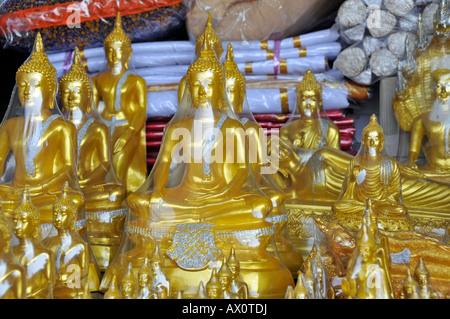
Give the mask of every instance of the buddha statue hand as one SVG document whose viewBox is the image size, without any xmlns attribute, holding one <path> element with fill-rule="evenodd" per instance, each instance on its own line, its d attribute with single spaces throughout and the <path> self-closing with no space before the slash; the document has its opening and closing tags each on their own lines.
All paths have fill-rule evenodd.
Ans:
<svg viewBox="0 0 450 319">
<path fill-rule="evenodd" d="M 113 153 L 114 154 L 121 152 L 126 145 L 129 141 L 132 136 L 133 136 L 134 132 L 129 126 L 126 131 L 117 139 L 114 146 Z"/>
</svg>

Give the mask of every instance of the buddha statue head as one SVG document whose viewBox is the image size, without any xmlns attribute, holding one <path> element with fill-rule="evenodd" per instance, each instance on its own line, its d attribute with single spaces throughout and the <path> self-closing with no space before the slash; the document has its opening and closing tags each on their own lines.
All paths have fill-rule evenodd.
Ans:
<svg viewBox="0 0 450 319">
<path fill-rule="evenodd" d="M 78 108 L 90 114 L 93 94 L 91 79 L 85 70 L 84 66 L 82 65 L 80 52 L 77 46 L 75 49 L 72 66 L 68 73 L 62 76 L 59 82 L 59 94 L 63 109 L 66 111 L 73 111 Z"/>
<path fill-rule="evenodd" d="M 441 68 L 436 70 L 432 72 L 432 79 L 435 85 L 435 89 L 436 97 L 439 101 L 444 102 L 448 101 L 450 94 L 450 69 L 445 68 Z"/>
<path fill-rule="evenodd" d="M 368 227 L 365 223 L 362 223 L 361 228 L 359 232 L 357 237 L 356 246 L 359 252 L 359 255 L 363 264 L 369 264 L 373 262 L 375 257 L 374 253 L 375 249 L 375 242 L 373 236 L 370 231 Z"/>
<path fill-rule="evenodd" d="M 2 212 L 0 212 L 0 254 L 2 253 L 6 253 L 10 250 L 9 249 L 12 237 L 12 229 L 10 224 L 8 220 L 4 217 Z"/>
<path fill-rule="evenodd" d="M 196 39 L 196 45 L 195 52 L 197 56 L 199 56 L 205 39 L 209 37 L 211 44 L 212 49 L 219 60 L 222 55 L 224 50 L 223 49 L 221 39 L 219 38 L 214 30 L 212 23 L 212 18 L 211 14 L 209 14 L 204 32 Z"/>
<path fill-rule="evenodd" d="M 294 298 L 297 299 L 310 299 L 310 293 L 307 287 L 307 286 L 304 275 L 301 271 L 298 271 L 298 276 L 296 285 L 294 291 Z"/>
<path fill-rule="evenodd" d="M 222 286 L 218 276 L 216 268 L 212 268 L 212 273 L 210 279 L 207 283 L 206 285 L 206 289 L 207 295 L 209 299 L 221 299 L 222 297 Z"/>
<path fill-rule="evenodd" d="M 43 106 L 53 109 L 57 90 L 57 74 L 56 70 L 49 61 L 47 56 L 44 51 L 42 38 L 40 33 L 38 33 L 35 42 L 32 54 L 19 68 L 16 73 L 16 81 L 19 100 L 26 111 L 30 111 L 34 113 L 39 112 Z"/>
<path fill-rule="evenodd" d="M 412 272 L 410 267 L 408 267 L 406 276 L 403 282 L 402 291 L 401 293 L 404 299 L 420 299 L 420 290 L 419 286 L 417 282 L 413 277 Z"/>
<path fill-rule="evenodd" d="M 321 84 L 317 81 L 314 75 L 311 70 L 308 70 L 304 76 L 302 82 L 298 85 L 296 89 L 297 107 L 297 113 L 299 113 L 301 117 L 312 118 L 316 118 L 320 116 L 320 112 L 322 105 L 322 88 Z"/>
<path fill-rule="evenodd" d="M 224 291 L 228 291 L 230 289 L 231 285 L 232 274 L 227 263 L 226 257 L 223 257 L 223 260 L 222 265 L 218 273 L 218 277 L 220 282 L 222 286 Z"/>
<path fill-rule="evenodd" d="M 130 262 L 128 269 L 126 273 L 122 278 L 121 283 L 121 287 L 122 295 L 124 299 L 134 299 L 136 295 L 136 284 L 135 279 L 132 272 L 132 265 Z"/>
<path fill-rule="evenodd" d="M 139 288 L 143 288 L 148 287 L 148 286 L 151 282 L 152 271 L 151 270 L 149 265 L 148 258 L 145 258 L 143 263 L 141 267 L 138 272 L 138 284 Z"/>
<path fill-rule="evenodd" d="M 237 65 L 234 60 L 234 56 L 232 46 L 229 42 L 226 58 L 223 64 L 225 70 L 226 90 L 228 100 L 233 107 L 234 111 L 239 114 L 243 112 L 243 105 L 245 97 L 246 87 L 246 81 L 245 77 L 239 69 Z"/>
<path fill-rule="evenodd" d="M 68 182 L 65 182 L 63 188 L 62 193 L 59 199 L 54 203 L 53 208 L 53 223 L 56 229 L 61 230 L 74 230 L 78 214 L 77 206 L 75 202 L 71 199 L 69 191 L 69 187 Z"/>
<path fill-rule="evenodd" d="M 431 279 L 429 271 L 425 265 L 423 257 L 420 257 L 419 261 L 416 266 L 414 273 L 414 278 L 417 282 L 420 288 L 425 287 L 426 287 L 431 283 Z"/>
<path fill-rule="evenodd" d="M 120 64 L 126 69 L 130 68 L 128 64 L 131 57 L 132 50 L 131 41 L 123 29 L 121 21 L 120 13 L 118 13 L 116 17 L 115 25 L 113 30 L 106 38 L 104 42 L 104 47 L 105 53 L 108 63 L 107 67 L 112 67 Z"/>
<path fill-rule="evenodd" d="M 14 233 L 18 239 L 23 239 L 32 238 L 36 237 L 39 225 L 40 218 L 40 214 L 38 209 L 31 201 L 29 187 L 25 186 L 20 204 L 15 208 L 12 214 L 13 228 Z"/>
<path fill-rule="evenodd" d="M 215 54 L 210 45 L 209 37 L 207 34 L 201 51 L 199 54 L 198 59 L 189 66 L 186 77 L 188 90 L 192 99 L 192 107 L 197 108 L 206 107 L 210 105 L 217 108 L 221 109 L 224 90 L 224 77 L 223 66 L 217 59 Z"/>
<path fill-rule="evenodd" d="M 240 268 L 240 264 L 236 257 L 235 250 L 234 248 L 231 248 L 229 258 L 227 259 L 227 263 L 228 267 L 230 270 L 233 277 L 234 278 L 237 276 L 239 276 Z"/>
<path fill-rule="evenodd" d="M 369 153 L 371 155 L 375 155 L 381 153 L 384 147 L 384 134 L 383 130 L 379 124 L 378 124 L 376 115 L 374 113 L 370 118 L 369 124 L 363 129 L 362 136 L 362 142 L 364 147 L 364 151 Z"/>
<path fill-rule="evenodd" d="M 122 295 L 121 295 L 119 287 L 118 288 L 117 278 L 116 274 L 114 274 L 111 280 L 111 282 L 107 291 L 105 292 L 104 299 L 122 299 Z"/>
</svg>

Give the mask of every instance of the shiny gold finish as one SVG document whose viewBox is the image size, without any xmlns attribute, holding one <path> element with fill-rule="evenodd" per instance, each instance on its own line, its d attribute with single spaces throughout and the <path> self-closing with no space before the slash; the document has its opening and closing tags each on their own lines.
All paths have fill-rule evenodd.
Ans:
<svg viewBox="0 0 450 319">
<path fill-rule="evenodd" d="M 312 299 L 308 290 L 304 275 L 300 270 L 298 273 L 297 282 L 294 291 L 294 299 Z"/>
<path fill-rule="evenodd" d="M 420 295 L 421 299 L 439 299 L 439 295 L 435 292 L 431 280 L 430 273 L 425 265 L 423 257 L 420 257 L 419 261 L 416 266 L 414 273 L 414 278 L 417 282 L 420 290 Z"/>
<path fill-rule="evenodd" d="M 10 252 L 10 247 L 12 236 L 12 228 L 10 222 L 4 217 L 2 212 L 0 212 L 0 269 L 2 269 L 0 276 L 0 283 L 7 288 L 0 292 L 0 299 L 25 299 L 27 290 L 26 281 L 26 273 L 24 267 L 14 261 Z"/>
<path fill-rule="evenodd" d="M 413 230 L 414 227 L 402 199 L 401 190 L 400 170 L 396 161 L 388 156 L 382 154 L 384 143 L 384 136 L 382 128 L 378 124 L 376 116 L 372 115 L 369 123 L 364 129 L 362 135 L 362 142 L 364 149 L 364 153 L 357 155 L 350 163 L 343 185 L 343 189 L 340 197 L 332 206 L 333 211 L 337 220 L 352 229 L 357 229 L 361 219 L 361 214 L 365 207 L 367 199 L 371 199 L 372 207 L 378 217 L 383 228 L 390 230 Z"/>
<path fill-rule="evenodd" d="M 56 271 L 56 281 L 53 287 L 53 299 L 76 299 L 81 295 L 83 295 L 85 286 L 88 282 L 89 266 L 90 257 L 88 244 L 83 240 L 75 229 L 75 223 L 78 215 L 77 206 L 71 199 L 68 183 L 66 182 L 62 191 L 62 195 L 53 206 L 53 223 L 57 231 L 57 235 L 53 236 L 49 236 L 42 241 L 43 245 L 52 251 L 55 257 Z"/>
<path fill-rule="evenodd" d="M 372 211 L 371 203 L 368 200 L 368 206 L 356 239 L 356 246 L 348 263 L 347 270 L 347 274 L 342 281 L 342 290 L 344 295 L 350 299 L 394 299 L 394 293 L 390 271 L 390 253 L 388 247 L 387 239 L 381 239 L 377 231 L 377 217 Z"/>
<path fill-rule="evenodd" d="M 147 98 L 146 84 L 143 78 L 130 72 L 128 65 L 132 53 L 131 42 L 121 27 L 120 13 L 116 19 L 115 27 L 105 40 L 105 52 L 108 62 L 109 69 L 93 77 L 94 103 L 99 110 L 101 117 L 110 125 L 110 133 L 112 138 L 113 152 L 112 156 L 114 169 L 119 179 L 129 192 L 136 191 L 143 183 L 147 175 L 145 127 L 146 118 Z M 102 100 L 104 107 L 99 107 Z"/>
<path fill-rule="evenodd" d="M 150 268 L 148 258 L 144 258 L 144 262 L 139 270 L 138 275 L 138 284 L 137 299 L 150 299 L 151 291 L 152 276 L 152 272 Z"/>
<path fill-rule="evenodd" d="M 75 128 L 71 123 L 67 123 L 62 117 L 54 113 L 57 82 L 56 71 L 49 61 L 44 51 L 41 37 L 38 33 L 32 55 L 18 70 L 16 74 L 17 95 L 20 105 L 18 105 L 23 115 L 8 118 L 2 123 L 0 130 L 0 175 L 4 174 L 5 165 L 10 151 L 14 157 L 15 163 L 14 178 L 10 184 L 0 184 L 0 196 L 5 214 L 8 218 L 19 202 L 25 185 L 29 187 L 30 195 L 40 212 L 40 223 L 52 224 L 52 205 L 58 198 L 64 182 L 68 180 L 76 184 L 76 161 L 74 152 L 76 144 L 75 135 Z M 82 193 L 74 189 L 71 192 L 71 196 L 81 210 L 84 204 L 84 199 Z"/>
<path fill-rule="evenodd" d="M 108 290 L 106 291 L 104 295 L 104 299 L 122 299 L 122 297 L 117 281 L 117 277 L 118 276 L 114 275 L 111 281 L 111 283 Z"/>
<path fill-rule="evenodd" d="M 114 256 L 119 246 L 123 230 L 127 209 L 125 200 L 126 190 L 117 178 L 112 166 L 111 153 L 111 138 L 108 126 L 101 121 L 93 107 L 93 96 L 92 83 L 90 78 L 83 68 L 78 48 L 76 47 L 71 70 L 61 78 L 59 85 L 59 91 L 65 118 L 75 125 L 78 145 L 77 160 L 77 172 L 80 186 L 85 196 L 85 206 L 87 218 L 87 227 L 89 240 L 101 270 L 105 270 Z"/>
<path fill-rule="evenodd" d="M 243 107 L 246 94 L 246 81 L 245 77 L 240 71 L 234 60 L 233 49 L 229 43 L 226 58 L 223 64 L 225 72 L 226 89 L 228 100 L 233 108 L 235 114 L 241 119 L 249 139 L 248 144 L 249 149 L 241 151 L 244 152 L 251 152 L 255 147 L 257 151 L 256 160 L 251 160 L 251 166 L 254 177 L 258 185 L 265 195 L 271 199 L 273 207 L 272 214 L 280 222 L 274 220 L 275 228 L 275 238 L 277 245 L 277 249 L 280 254 L 284 264 L 288 267 L 293 275 L 302 267 L 303 260 L 300 254 L 296 252 L 288 238 L 284 237 L 283 231 L 287 231 L 287 221 L 282 218 L 288 215 L 284 206 L 285 200 L 285 195 L 276 185 L 269 174 L 262 174 L 262 168 L 267 165 L 265 150 L 266 137 L 260 125 L 254 120 L 250 110 L 246 111 L 251 113 L 245 115 Z"/>
<path fill-rule="evenodd" d="M 121 287 L 122 299 L 135 299 L 136 297 L 137 285 L 136 280 L 133 274 L 133 268 L 131 263 L 130 263 L 127 271 L 123 277 L 122 278 L 121 283 Z"/>
<path fill-rule="evenodd" d="M 219 279 L 216 268 L 213 268 L 212 271 L 210 279 L 207 283 L 206 286 L 206 292 L 209 299 L 223 299 L 223 294 L 221 282 Z"/>
<path fill-rule="evenodd" d="M 416 117 L 413 122 L 411 130 L 409 152 L 408 165 L 413 168 L 418 169 L 423 173 L 431 178 L 445 182 L 450 183 L 450 161 L 448 123 L 450 116 L 450 102 L 449 98 L 450 92 L 450 69 L 438 69 L 432 72 L 433 81 L 435 85 L 435 91 L 436 99 L 431 108 L 430 111 L 426 111 Z M 419 168 L 417 167 L 416 162 L 422 148 L 426 155 L 427 163 Z"/>
<path fill-rule="evenodd" d="M 421 299 L 420 294 L 420 288 L 417 282 L 413 277 L 410 266 L 409 268 L 408 266 L 406 276 L 403 282 L 403 285 L 399 300 L 400 299 Z"/>
<path fill-rule="evenodd" d="M 288 141 L 297 147 L 308 149 L 316 149 L 325 146 L 337 149 L 340 149 L 340 138 L 339 131 L 336 125 L 330 121 L 320 118 L 322 107 L 322 86 L 315 78 L 312 72 L 308 70 L 304 77 L 302 82 L 296 87 L 297 108 L 295 114 L 298 114 L 300 118 L 285 124 L 280 130 L 280 138 Z"/>
<path fill-rule="evenodd" d="M 287 61 L 285 60 L 281 60 L 279 63 L 280 74 L 288 74 Z"/>
<path fill-rule="evenodd" d="M 42 244 L 37 237 L 39 222 L 39 210 L 31 201 L 29 189 L 26 185 L 21 202 L 12 213 L 13 229 L 15 235 L 18 239 L 18 244 L 12 247 L 12 253 L 16 259 L 25 269 L 27 275 L 26 282 L 26 299 L 52 299 L 52 288 L 55 283 L 55 256 L 53 252 Z"/>
<path fill-rule="evenodd" d="M 301 43 L 301 41 L 300 36 L 297 36 L 293 37 L 293 39 L 294 47 L 299 48 L 302 46 Z"/>
</svg>

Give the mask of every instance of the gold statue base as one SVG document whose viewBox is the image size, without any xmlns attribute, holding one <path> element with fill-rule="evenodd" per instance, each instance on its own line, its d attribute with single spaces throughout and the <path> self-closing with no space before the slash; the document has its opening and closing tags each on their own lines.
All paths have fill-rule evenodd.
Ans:
<svg viewBox="0 0 450 319">
<path fill-rule="evenodd" d="M 110 265 L 118 250 L 119 246 L 113 246 L 101 245 L 91 244 L 92 251 L 97 260 L 98 265 L 101 272 L 105 272 L 109 265 Z"/>
</svg>

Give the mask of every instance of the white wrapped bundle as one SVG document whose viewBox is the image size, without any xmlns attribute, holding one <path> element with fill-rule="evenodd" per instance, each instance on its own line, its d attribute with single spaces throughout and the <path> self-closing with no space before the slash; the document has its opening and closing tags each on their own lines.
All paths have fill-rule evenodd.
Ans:
<svg viewBox="0 0 450 319">
<path fill-rule="evenodd" d="M 247 89 L 247 100 L 251 110 L 254 113 L 285 113 L 292 112 L 296 104 L 295 99 L 295 87 L 286 89 Z M 177 100 L 178 95 L 176 90 L 170 90 L 166 91 L 148 92 L 147 101 L 148 99 L 147 112 L 147 117 L 170 116 L 175 113 L 178 105 Z M 323 87 L 322 96 L 324 110 L 342 109 L 347 108 L 349 104 L 348 99 L 348 92 L 342 89 Z"/>
<path fill-rule="evenodd" d="M 309 69 L 314 73 L 322 73 L 328 69 L 328 62 L 325 56 L 318 56 L 316 57 L 307 57 L 294 59 L 290 59 L 282 60 L 277 63 L 276 61 L 248 62 L 250 63 L 237 63 L 239 69 L 242 73 L 246 75 L 251 74 L 263 75 L 282 74 L 304 74 Z"/>
</svg>

